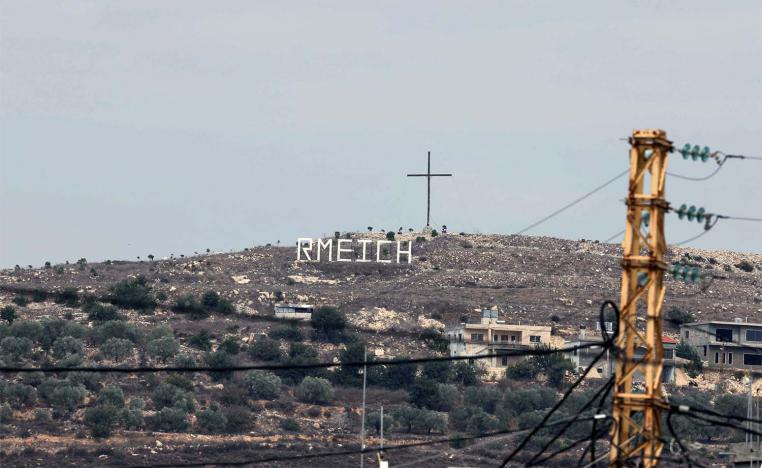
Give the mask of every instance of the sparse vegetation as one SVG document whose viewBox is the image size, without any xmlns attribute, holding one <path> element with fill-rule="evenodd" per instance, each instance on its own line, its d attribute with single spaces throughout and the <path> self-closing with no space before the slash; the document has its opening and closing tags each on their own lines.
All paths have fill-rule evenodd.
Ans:
<svg viewBox="0 0 762 468">
<path fill-rule="evenodd" d="M 344 332 L 346 325 L 346 320 L 343 314 L 335 308 L 323 306 L 317 309 L 312 315 L 311 320 L 311 324 L 315 332 L 315 337 L 318 339 L 333 342 L 340 341 L 344 336 Z"/>
<path fill-rule="evenodd" d="M 295 393 L 296 397 L 302 402 L 314 404 L 329 404 L 334 398 L 334 393 L 333 388 L 328 380 L 321 378 L 307 376 L 298 386 Z"/>
<path fill-rule="evenodd" d="M 0 319 L 7 322 L 10 326 L 16 318 L 16 309 L 12 306 L 8 305 L 0 309 Z"/>
</svg>

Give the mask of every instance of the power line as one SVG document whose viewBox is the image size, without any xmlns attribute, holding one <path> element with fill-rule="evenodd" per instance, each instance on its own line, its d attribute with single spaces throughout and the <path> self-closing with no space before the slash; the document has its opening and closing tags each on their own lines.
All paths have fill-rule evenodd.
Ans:
<svg viewBox="0 0 762 468">
<path fill-rule="evenodd" d="M 571 352 L 596 346 L 596 344 L 581 344 L 575 346 L 555 349 L 538 347 L 524 350 L 515 350 L 509 349 L 494 353 L 475 355 L 433 357 L 369 361 L 345 362 L 325 362 L 283 365 L 279 364 L 247 365 L 217 367 L 205 366 L 190 367 L 186 366 L 162 367 L 145 366 L 137 367 L 104 366 L 98 367 L 40 367 L 36 368 L 5 366 L 0 366 L 0 372 L 11 373 L 55 372 L 122 373 L 182 372 L 225 372 L 259 370 L 277 370 L 314 369 L 338 367 L 376 367 L 380 366 L 414 364 L 433 362 L 462 361 L 476 360 L 507 356 L 540 356 Z"/>
<path fill-rule="evenodd" d="M 529 431 L 529 429 L 511 429 L 478 434 L 477 435 L 438 439 L 430 441 L 425 441 L 406 444 L 389 445 L 385 445 L 383 449 L 379 447 L 375 448 L 368 447 L 363 449 L 335 451 L 280 457 L 273 457 L 240 461 L 227 461 L 223 460 L 219 461 L 188 463 L 156 464 L 146 465 L 133 465 L 134 467 L 149 468 L 164 468 L 180 466 L 188 467 L 218 465 L 223 466 L 238 466 L 265 463 L 302 460 L 368 453 L 374 453 L 382 450 L 385 452 L 446 443 L 463 442 L 501 435 L 511 435 Z M 551 427 L 563 424 L 568 420 L 562 420 L 545 425 Z M 584 422 L 591 421 L 593 417 L 578 420 Z"/>
<path fill-rule="evenodd" d="M 622 230 L 603 241 L 603 243 L 608 243 L 624 234 L 625 230 Z"/>
<path fill-rule="evenodd" d="M 628 174 L 629 170 L 625 170 L 587 193 L 555 211 L 541 219 L 519 231 L 514 234 L 519 235 L 537 226 L 554 217 L 601 190 L 625 175 Z"/>
<path fill-rule="evenodd" d="M 578 378 L 569 388 L 562 397 L 533 429 L 522 441 L 502 462 L 501 468 L 504 468 L 513 459 L 546 424 L 555 412 L 559 409 L 572 393 L 582 382 L 595 365 L 612 347 L 615 339 L 619 332 L 618 327 L 614 332 L 614 336 L 609 336 L 605 326 L 604 312 L 608 306 L 613 309 L 618 319 L 619 313 L 619 308 L 611 301 L 605 301 L 601 306 L 599 312 L 599 318 L 604 339 L 602 350 L 592 361 L 582 374 Z"/>
</svg>

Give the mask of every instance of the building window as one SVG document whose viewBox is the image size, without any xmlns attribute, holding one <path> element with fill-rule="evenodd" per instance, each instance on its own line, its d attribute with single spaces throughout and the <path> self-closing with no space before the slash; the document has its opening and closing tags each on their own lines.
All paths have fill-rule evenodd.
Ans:
<svg viewBox="0 0 762 468">
<path fill-rule="evenodd" d="M 718 328 L 715 331 L 715 338 L 717 342 L 731 342 L 732 340 L 732 329 L 728 329 Z"/>
<path fill-rule="evenodd" d="M 511 335 L 511 340 L 509 341 L 514 342 L 516 341 L 516 337 L 515 335 Z"/>
<path fill-rule="evenodd" d="M 664 352 L 664 358 L 667 359 L 673 359 L 674 357 L 674 350 L 672 349 L 665 349 Z"/>
<path fill-rule="evenodd" d="M 685 337 L 686 339 L 689 338 L 689 330 L 685 330 Z"/>
<path fill-rule="evenodd" d="M 541 339 L 540 338 L 542 337 L 535 335 L 530 335 L 530 342 L 535 343 L 540 343 Z"/>
<path fill-rule="evenodd" d="M 758 366 L 762 365 L 762 355 L 752 354 L 744 354 L 743 357 L 744 365 L 751 366 Z"/>
<path fill-rule="evenodd" d="M 501 365 L 504 367 L 508 366 L 508 358 L 507 356 L 503 356 L 502 358 L 501 356 Z"/>
<path fill-rule="evenodd" d="M 722 364 L 725 364 L 726 362 L 726 354 L 724 351 L 722 354 Z"/>
<path fill-rule="evenodd" d="M 463 337 L 461 333 L 459 333 L 458 336 L 458 342 L 462 342 L 463 341 Z"/>
<path fill-rule="evenodd" d="M 501 341 L 503 341 L 507 342 L 508 340 L 508 335 L 501 335 L 500 338 Z"/>
<path fill-rule="evenodd" d="M 484 335 L 482 334 L 471 333 L 471 341 L 474 342 L 482 342 L 484 339 Z"/>
<path fill-rule="evenodd" d="M 746 333 L 746 340 L 749 341 L 762 341 L 762 330 L 747 330 Z"/>
<path fill-rule="evenodd" d="M 717 364 L 719 363 L 719 352 L 715 352 L 714 363 Z"/>
<path fill-rule="evenodd" d="M 733 353 L 728 353 L 728 364 L 733 364 Z"/>
<path fill-rule="evenodd" d="M 705 344 L 703 347 L 703 356 L 706 357 L 707 355 L 707 347 Z"/>
</svg>

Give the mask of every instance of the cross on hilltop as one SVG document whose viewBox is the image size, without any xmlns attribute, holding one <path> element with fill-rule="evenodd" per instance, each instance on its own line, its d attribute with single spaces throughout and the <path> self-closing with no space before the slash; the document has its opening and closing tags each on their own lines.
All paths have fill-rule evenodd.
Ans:
<svg viewBox="0 0 762 468">
<path fill-rule="evenodd" d="M 452 177 L 454 174 L 431 174 L 431 160 L 430 151 L 428 151 L 428 164 L 427 173 L 423 174 L 407 174 L 408 177 L 427 177 L 427 212 L 426 227 L 430 227 L 430 206 L 431 184 L 431 177 Z"/>
</svg>

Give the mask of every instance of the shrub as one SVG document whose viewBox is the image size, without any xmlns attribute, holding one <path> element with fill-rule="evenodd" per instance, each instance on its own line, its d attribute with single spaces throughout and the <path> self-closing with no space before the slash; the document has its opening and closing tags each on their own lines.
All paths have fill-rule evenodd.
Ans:
<svg viewBox="0 0 762 468">
<path fill-rule="evenodd" d="M 10 422 L 13 418 L 13 411 L 11 407 L 8 403 L 3 403 L 5 404 L 0 405 L 0 423 L 6 423 Z"/>
<path fill-rule="evenodd" d="M 453 371 L 451 361 L 431 361 L 423 364 L 422 367 L 422 377 L 444 383 L 450 381 L 453 375 Z"/>
<path fill-rule="evenodd" d="M 123 316 L 119 312 L 117 308 L 111 305 L 106 305 L 95 302 L 86 306 L 85 310 L 88 314 L 88 319 L 92 321 L 103 322 L 115 320 L 125 320 Z"/>
<path fill-rule="evenodd" d="M 25 307 L 30 303 L 30 299 L 28 297 L 24 296 L 15 296 L 12 300 L 12 302 L 20 307 Z"/>
<path fill-rule="evenodd" d="M 175 357 L 174 361 L 174 365 L 178 367 L 185 367 L 187 368 L 196 366 L 196 362 L 193 356 L 186 354 L 180 354 Z"/>
<path fill-rule="evenodd" d="M 225 415 L 216 404 L 211 404 L 209 408 L 196 412 L 196 417 L 199 427 L 210 433 L 220 433 L 224 432 L 227 425 L 227 418 Z"/>
<path fill-rule="evenodd" d="M 183 390 L 190 392 L 193 390 L 193 381 L 189 378 L 181 374 L 174 373 L 169 375 L 164 379 L 164 383 L 171 385 Z"/>
<path fill-rule="evenodd" d="M 53 356 L 57 359 L 61 359 L 69 355 L 74 354 L 82 355 L 83 350 L 83 345 L 82 341 L 70 336 L 65 336 L 55 340 L 52 347 Z"/>
<path fill-rule="evenodd" d="M 228 433 L 238 433 L 247 432 L 251 426 L 251 414 L 247 407 L 240 406 L 230 406 L 232 407 L 227 407 L 222 410 L 227 420 L 227 424 L 225 430 Z"/>
<path fill-rule="evenodd" d="M 220 296 L 216 291 L 207 291 L 202 297 L 201 303 L 208 311 L 212 311 L 227 315 L 234 312 L 235 308 L 229 300 Z"/>
<path fill-rule="evenodd" d="M 556 396 L 555 391 L 544 387 L 537 389 L 521 389 L 505 393 L 496 412 L 501 420 L 505 421 L 522 414 L 548 408 L 554 404 L 556 400 Z"/>
<path fill-rule="evenodd" d="M 383 382 L 384 386 L 391 389 L 401 389 L 406 390 L 414 384 L 418 366 L 409 364 L 388 365 L 384 371 Z M 409 359 L 409 356 L 400 356 L 398 359 L 403 360 Z"/>
<path fill-rule="evenodd" d="M 211 336 L 206 329 L 203 329 L 195 335 L 190 338 L 189 343 L 192 347 L 205 351 L 211 351 L 212 346 L 211 343 Z"/>
<path fill-rule="evenodd" d="M 375 429 L 377 434 L 380 434 L 381 426 L 381 416 L 379 412 L 373 412 L 368 414 L 366 421 L 367 425 Z M 387 412 L 383 417 L 383 422 L 384 430 L 386 431 L 392 429 L 393 419 Z"/>
<path fill-rule="evenodd" d="M 170 337 L 174 338 L 174 332 L 171 326 L 164 324 L 165 325 L 160 325 L 153 328 L 149 331 L 147 336 L 147 340 L 151 341 L 165 337 Z"/>
<path fill-rule="evenodd" d="M 353 386 L 361 386 L 363 381 L 362 368 L 357 366 L 341 366 L 336 372 L 334 381 L 342 385 Z M 365 351 L 366 345 L 362 342 L 356 342 L 351 344 L 344 350 L 340 353 L 339 360 L 343 363 L 351 363 L 362 362 L 365 357 Z M 367 362 L 373 362 L 373 356 L 367 356 Z"/>
<path fill-rule="evenodd" d="M 125 401 L 123 391 L 118 387 L 105 387 L 99 392 L 98 397 L 96 401 L 96 405 L 107 405 L 112 406 L 116 408 L 123 408 L 125 405 Z"/>
<path fill-rule="evenodd" d="M 694 317 L 690 312 L 681 310 L 675 307 L 673 307 L 668 310 L 666 315 L 667 321 L 678 326 L 680 325 L 694 322 Z"/>
<path fill-rule="evenodd" d="M 8 387 L 7 394 L 7 398 L 12 406 L 16 408 L 27 407 L 32 407 L 37 401 L 37 392 L 35 388 L 29 385 L 21 384 L 15 384 Z"/>
<path fill-rule="evenodd" d="M 7 322 L 10 326 L 16 318 L 16 309 L 12 306 L 8 305 L 0 309 L 0 319 Z"/>
<path fill-rule="evenodd" d="M 464 398 L 464 405 L 477 407 L 488 413 L 493 414 L 495 413 L 502 397 L 501 392 L 493 388 L 483 387 L 470 387 L 465 389 Z"/>
<path fill-rule="evenodd" d="M 154 308 L 157 304 L 145 277 L 141 276 L 132 279 L 128 279 L 117 283 L 109 288 L 109 294 L 105 297 L 106 302 L 125 308 L 144 310 L 149 310 Z"/>
<path fill-rule="evenodd" d="M 237 355 L 240 351 L 240 345 L 237 339 L 233 336 L 229 336 L 220 344 L 218 350 L 226 353 L 230 355 Z"/>
<path fill-rule="evenodd" d="M 498 428 L 499 424 L 498 420 L 493 416 L 479 409 L 471 415 L 466 421 L 465 431 L 470 434 L 481 434 L 493 431 Z"/>
<path fill-rule="evenodd" d="M 68 307 L 77 307 L 79 303 L 79 299 L 77 289 L 72 287 L 68 287 L 59 292 L 55 294 L 54 298 L 54 302 L 58 304 L 62 304 Z"/>
<path fill-rule="evenodd" d="M 182 432 L 186 430 L 188 425 L 185 412 L 181 409 L 177 408 L 164 407 L 155 415 L 154 423 L 157 430 L 169 432 Z"/>
<path fill-rule="evenodd" d="M 138 429 L 144 427 L 145 423 L 143 411 L 144 404 L 143 400 L 139 398 L 131 400 L 128 408 L 122 409 L 119 415 L 119 418 L 122 424 L 128 429 L 133 428 Z"/>
<path fill-rule="evenodd" d="M 253 344 L 249 346 L 249 353 L 253 359 L 264 361 L 276 361 L 280 359 L 282 355 L 278 342 L 265 336 L 259 336 Z"/>
<path fill-rule="evenodd" d="M 208 318 L 209 314 L 206 308 L 193 297 L 192 295 L 188 294 L 177 299 L 176 304 L 171 308 L 174 312 L 188 315 L 189 318 L 193 320 L 200 320 Z"/>
<path fill-rule="evenodd" d="M 153 403 L 155 408 L 170 407 L 181 409 L 186 412 L 191 412 L 196 408 L 191 393 L 183 390 L 173 385 L 166 383 L 158 385 L 152 394 Z"/>
<path fill-rule="evenodd" d="M 33 344 L 31 340 L 25 337 L 19 338 L 12 336 L 4 337 L 0 343 L 0 354 L 7 358 L 13 362 L 19 362 L 24 357 L 29 357 L 32 352 Z"/>
<path fill-rule="evenodd" d="M 398 408 L 391 412 L 394 421 L 397 426 L 403 429 L 406 429 L 406 432 L 412 432 L 413 428 L 421 413 L 420 409 L 408 406 Z"/>
<path fill-rule="evenodd" d="M 85 410 L 84 419 L 84 424 L 90 429 L 91 433 L 94 438 L 108 438 L 111 434 L 117 422 L 119 414 L 115 407 L 106 405 L 99 405 Z"/>
<path fill-rule="evenodd" d="M 219 369 L 230 367 L 234 365 L 234 360 L 232 356 L 224 351 L 215 351 L 217 352 L 206 353 L 205 358 L 207 365 L 212 368 Z M 210 372 L 210 377 L 216 381 L 229 378 L 233 373 L 229 371 L 214 371 Z"/>
<path fill-rule="evenodd" d="M 276 328 L 269 332 L 269 337 L 275 340 L 281 339 L 292 342 L 302 342 L 304 339 L 303 333 L 301 331 L 297 326 L 289 326 L 287 327 L 282 327 Z"/>
<path fill-rule="evenodd" d="M 336 308 L 330 307 L 320 307 L 312 314 L 311 321 L 311 325 L 315 331 L 317 338 L 333 342 L 338 341 L 344 336 L 344 330 L 346 326 L 346 320 L 343 314 L 339 312 Z"/>
<path fill-rule="evenodd" d="M 525 361 L 522 361 L 506 369 L 506 376 L 510 378 L 517 379 L 527 380 L 535 378 L 537 374 L 543 373 L 547 376 L 549 384 L 554 387 L 559 387 L 563 384 L 566 373 L 574 370 L 573 364 L 561 354 L 546 354 L 544 355 L 535 355 Z M 538 347 L 540 349 L 550 349 L 546 344 Z"/>
<path fill-rule="evenodd" d="M 299 343 L 291 343 L 289 349 L 287 356 L 281 359 L 281 363 L 285 366 L 294 366 L 308 364 L 314 364 L 318 362 L 317 354 L 315 350 L 305 344 Z M 316 376 L 325 374 L 323 370 L 319 369 L 306 369 L 293 368 L 280 370 L 277 373 L 287 384 L 295 385 L 302 381 L 305 376 Z"/>
<path fill-rule="evenodd" d="M 421 236 L 417 236 L 415 240 L 416 243 L 422 243 L 427 241 L 427 239 L 425 237 Z"/>
<path fill-rule="evenodd" d="M 435 381 L 426 378 L 416 379 L 418 380 L 409 388 L 409 400 L 411 404 L 420 408 L 436 408 L 438 403 L 437 396 L 437 385 Z"/>
<path fill-rule="evenodd" d="M 131 355 L 133 351 L 133 342 L 127 339 L 117 338 L 109 338 L 99 348 L 106 357 L 118 362 Z"/>
<path fill-rule="evenodd" d="M 9 326 L 8 335 L 19 338 L 26 338 L 33 342 L 39 341 L 43 334 L 43 325 L 39 322 L 26 321 L 24 322 L 17 322 Z"/>
<path fill-rule="evenodd" d="M 329 381 L 322 378 L 308 376 L 300 383 L 295 392 L 297 399 L 305 403 L 320 404 L 326 404 L 330 402 L 334 399 L 334 391 Z"/>
<path fill-rule="evenodd" d="M 55 410 L 61 414 L 67 414 L 75 410 L 80 405 L 83 403 L 87 392 L 83 386 L 68 384 L 55 388 L 49 396 L 48 400 Z"/>
<path fill-rule="evenodd" d="M 420 414 L 416 422 L 418 429 L 428 434 L 435 432 L 444 433 L 447 427 L 444 415 L 435 411 L 431 411 L 424 410 Z"/>
<path fill-rule="evenodd" d="M 280 394 L 281 380 L 278 376 L 270 372 L 262 370 L 255 370 L 246 375 L 245 384 L 250 396 L 256 399 L 265 399 L 272 400 L 277 398 Z"/>
<path fill-rule="evenodd" d="M 33 413 L 35 422 L 41 423 L 45 423 L 50 422 L 52 418 L 50 410 L 43 408 L 36 408 Z"/>
<path fill-rule="evenodd" d="M 741 262 L 735 265 L 735 267 L 743 271 L 747 272 L 751 272 L 754 270 L 754 266 L 750 262 L 746 260 L 742 260 Z"/>
<path fill-rule="evenodd" d="M 390 241 L 394 241 L 395 239 L 395 232 L 391 230 L 388 230 L 386 234 L 386 239 Z"/>
<path fill-rule="evenodd" d="M 152 340 L 148 342 L 146 349 L 149 355 L 164 363 L 179 351 L 179 345 L 173 337 L 169 336 L 163 336 L 163 337 Z"/>
<path fill-rule="evenodd" d="M 118 338 L 128 340 L 136 344 L 140 343 L 142 340 L 142 334 L 135 326 L 122 321 L 107 321 L 94 328 L 91 333 L 91 340 L 96 344 L 101 344 L 112 338 Z"/>
<path fill-rule="evenodd" d="M 461 361 L 453 365 L 453 382 L 465 386 L 472 386 L 480 384 L 480 376 L 483 375 L 484 371 L 473 364 Z"/>
<path fill-rule="evenodd" d="M 449 341 L 446 336 L 435 328 L 426 328 L 421 334 L 419 338 L 432 350 L 437 352 L 446 353 L 449 349 Z"/>
<path fill-rule="evenodd" d="M 432 238 L 438 236 L 439 234 L 437 230 L 436 229 L 432 229 L 431 234 L 430 234 Z"/>
<path fill-rule="evenodd" d="M 280 425 L 281 429 L 291 432 L 295 432 L 300 430 L 301 426 L 297 420 L 292 418 L 291 418 L 281 420 Z"/>
</svg>

